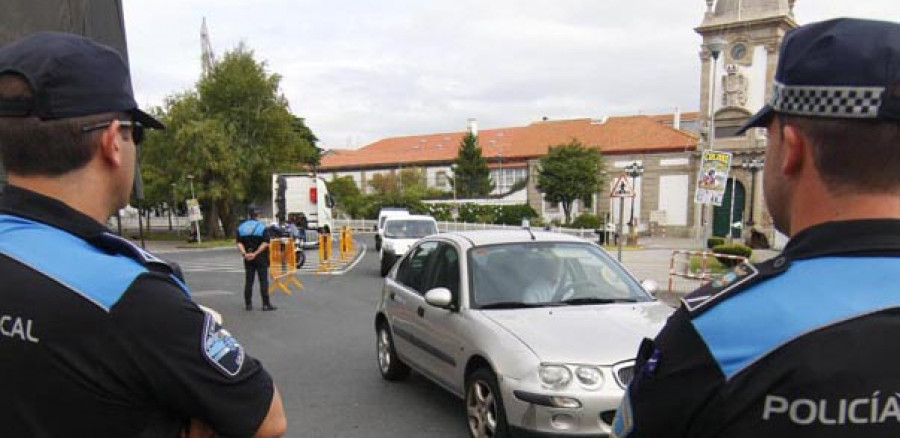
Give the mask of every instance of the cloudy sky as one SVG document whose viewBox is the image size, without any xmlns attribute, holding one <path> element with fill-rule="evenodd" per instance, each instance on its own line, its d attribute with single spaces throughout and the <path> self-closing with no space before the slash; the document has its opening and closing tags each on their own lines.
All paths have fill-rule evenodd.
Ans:
<svg viewBox="0 0 900 438">
<path fill-rule="evenodd" d="M 699 37 L 692 29 L 700 24 L 706 6 L 704 0 L 331 0 L 127 0 L 123 2 L 135 91 L 140 106 L 162 105 L 165 97 L 192 87 L 200 75 L 200 25 L 205 16 L 214 50 L 218 56 L 244 42 L 270 70 L 283 76 L 281 86 L 294 114 L 304 118 L 326 148 L 360 147 L 386 137 L 465 130 L 467 118 L 476 118 L 482 129 L 526 125 L 545 116 L 554 119 L 671 112 L 677 106 L 683 111 L 696 111 L 699 106 Z M 796 0 L 795 17 L 801 24 L 844 15 L 900 21 L 897 0 Z"/>
</svg>

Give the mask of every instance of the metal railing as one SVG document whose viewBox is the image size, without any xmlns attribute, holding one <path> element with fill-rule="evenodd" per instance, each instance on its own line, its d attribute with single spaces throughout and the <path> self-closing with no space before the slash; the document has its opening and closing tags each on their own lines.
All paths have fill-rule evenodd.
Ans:
<svg viewBox="0 0 900 438">
<path fill-rule="evenodd" d="M 443 232 L 483 230 L 522 229 L 522 227 L 517 225 L 491 224 L 485 223 L 475 223 L 444 221 L 438 222 L 438 231 Z M 356 232 L 373 232 L 377 220 L 359 219 L 334 219 L 334 226 L 336 230 L 346 226 Z M 571 235 L 589 240 L 595 241 L 599 238 L 593 229 L 578 229 L 559 227 L 551 227 L 549 231 Z M 533 230 L 540 230 L 540 227 L 532 227 Z"/>
</svg>

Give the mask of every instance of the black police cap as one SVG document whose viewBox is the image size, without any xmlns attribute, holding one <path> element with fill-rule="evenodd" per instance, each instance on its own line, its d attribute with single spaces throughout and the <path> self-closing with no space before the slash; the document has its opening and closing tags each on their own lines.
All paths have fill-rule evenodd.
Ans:
<svg viewBox="0 0 900 438">
<path fill-rule="evenodd" d="M 22 117 L 35 116 L 43 120 L 60 119 L 112 112 L 126 112 L 131 114 L 134 120 L 148 128 L 165 129 L 161 122 L 139 109 L 134 99 L 129 70 L 122 56 L 114 49 L 82 36 L 60 32 L 36 32 L 0 48 L 0 73 L 15 73 L 25 78 L 34 90 L 33 99 L 0 99 L 0 117 Z"/>
<path fill-rule="evenodd" d="M 800 26 L 788 32 L 782 42 L 772 92 L 767 104 L 740 127 L 738 134 L 750 128 L 767 126 L 775 113 L 812 117 L 830 118 L 900 120 L 900 24 L 892 22 L 860 19 L 842 18 Z"/>
</svg>

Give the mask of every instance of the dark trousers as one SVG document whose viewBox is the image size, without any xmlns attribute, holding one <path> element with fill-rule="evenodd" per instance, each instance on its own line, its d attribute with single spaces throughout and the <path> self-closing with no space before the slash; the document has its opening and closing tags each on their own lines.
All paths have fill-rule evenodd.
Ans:
<svg viewBox="0 0 900 438">
<path fill-rule="evenodd" d="M 245 283 L 244 292 L 245 304 L 248 305 L 252 304 L 252 293 L 254 280 L 254 276 L 258 277 L 260 286 L 260 293 L 263 305 L 270 305 L 268 290 L 268 265 L 259 264 L 254 261 L 244 261 L 245 273 Z"/>
</svg>

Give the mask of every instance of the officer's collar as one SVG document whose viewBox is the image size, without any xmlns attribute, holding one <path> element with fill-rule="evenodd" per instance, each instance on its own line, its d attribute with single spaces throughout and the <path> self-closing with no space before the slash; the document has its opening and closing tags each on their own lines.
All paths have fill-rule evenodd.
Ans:
<svg viewBox="0 0 900 438">
<path fill-rule="evenodd" d="M 850 254 L 857 255 L 900 254 L 900 219 L 867 219 L 861 220 L 827 222 L 813 226 L 802 231 L 793 237 L 785 247 L 784 254 L 790 259 L 795 260 L 830 255 Z"/>
<path fill-rule="evenodd" d="M 0 199 L 0 212 L 16 215 L 47 224 L 74 234 L 85 239 L 96 238 L 109 230 L 105 226 L 91 217 L 74 209 L 61 201 L 15 185 L 8 185 L 3 189 L 3 193 Z"/>
</svg>

